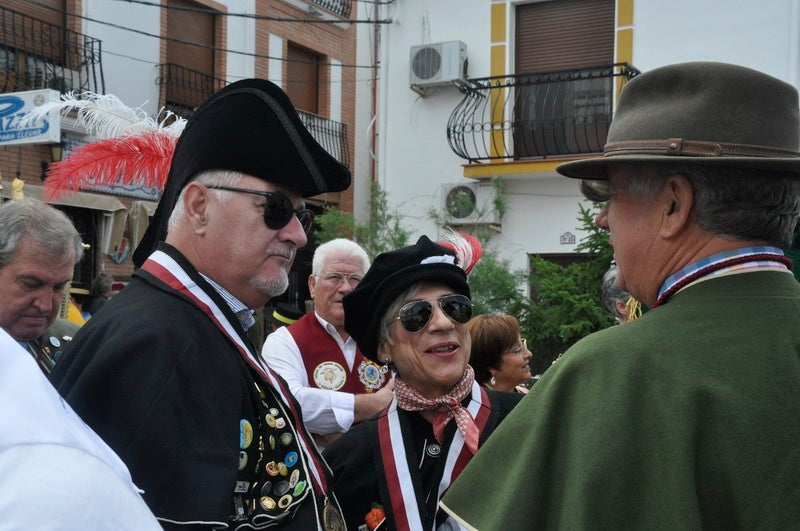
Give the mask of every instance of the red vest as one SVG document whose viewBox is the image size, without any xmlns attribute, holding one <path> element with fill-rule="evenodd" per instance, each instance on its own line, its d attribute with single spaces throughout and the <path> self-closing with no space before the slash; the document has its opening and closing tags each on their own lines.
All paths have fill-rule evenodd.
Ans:
<svg viewBox="0 0 800 531">
<path fill-rule="evenodd" d="M 299 348 L 306 370 L 310 387 L 358 394 L 375 392 L 387 383 L 386 373 L 381 373 L 379 364 L 365 358 L 357 347 L 353 367 L 350 371 L 345 357 L 335 339 L 326 331 L 313 311 L 307 313 L 295 323 L 287 327 Z"/>
</svg>

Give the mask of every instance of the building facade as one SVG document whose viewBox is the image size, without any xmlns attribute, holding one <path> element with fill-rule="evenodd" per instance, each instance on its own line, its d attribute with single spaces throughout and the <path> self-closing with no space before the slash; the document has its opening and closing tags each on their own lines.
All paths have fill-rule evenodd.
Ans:
<svg viewBox="0 0 800 531">
<path fill-rule="evenodd" d="M 375 112 L 360 107 L 356 124 L 375 124 L 374 145 L 370 153 L 357 153 L 356 162 L 361 180 L 374 179 L 386 190 L 392 208 L 402 214 L 415 234 L 438 235 L 444 223 L 490 235 L 488 244 L 517 269 L 527 270 L 532 253 L 561 262 L 579 259 L 574 249 L 584 235 L 579 228 L 579 205 L 589 206 L 580 195 L 577 182 L 560 176 L 553 170 L 559 163 L 601 153 L 619 90 L 635 73 L 682 61 L 719 61 L 735 63 L 761 70 L 797 86 L 800 82 L 800 2 L 793 0 L 740 1 L 574 0 L 399 0 L 378 6 L 364 4 L 363 13 L 385 23 L 360 28 L 359 63 L 376 56 L 379 67 Z M 506 205 L 501 217 L 492 208 L 492 200 L 499 195 Z M 364 205 L 365 181 L 356 187 L 356 205 Z M 366 100 L 374 86 L 359 84 L 359 101 Z"/>
<path fill-rule="evenodd" d="M 149 116 L 163 118 L 165 109 L 186 117 L 215 90 L 240 78 L 266 77 L 283 87 L 292 99 L 306 125 L 319 142 L 346 165 L 352 166 L 355 114 L 354 69 L 356 37 L 354 1 L 342 0 L 148 0 L 125 2 L 110 0 L 0 0 L 0 96 L 47 88 L 62 93 L 70 91 L 115 95 L 130 108 L 141 107 Z M 160 189 L 120 184 L 116 186 L 85 186 L 79 193 L 66 195 L 50 201 L 68 213 L 91 248 L 76 270 L 75 279 L 89 283 L 101 270 L 110 273 L 123 286 L 134 269 L 130 257 L 156 207 Z M 68 117 L 62 119 L 60 137 L 47 143 L 25 144 L 0 142 L 0 171 L 4 197 L 10 195 L 10 182 L 15 176 L 25 181 L 27 195 L 40 197 L 48 166 L 78 146 L 95 139 Z M 308 248 L 298 255 L 288 297 L 304 300 L 311 252 Z M 328 203 L 352 210 L 352 190 L 316 197 L 308 203 L 319 212 Z"/>
</svg>

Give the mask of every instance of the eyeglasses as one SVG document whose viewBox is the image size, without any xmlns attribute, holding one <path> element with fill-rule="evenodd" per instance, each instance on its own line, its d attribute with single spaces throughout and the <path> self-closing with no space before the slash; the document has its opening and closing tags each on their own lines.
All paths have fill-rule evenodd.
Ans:
<svg viewBox="0 0 800 531">
<path fill-rule="evenodd" d="M 296 215 L 307 234 L 311 228 L 314 217 L 314 213 L 310 210 L 306 209 L 295 209 L 289 198 L 280 193 L 254 190 L 218 185 L 208 185 L 210 189 L 231 191 L 256 195 L 266 198 L 267 202 L 264 206 L 264 221 L 267 227 L 273 230 L 280 230 L 289 224 L 293 216 Z"/>
<path fill-rule="evenodd" d="M 509 353 L 515 354 L 519 354 L 523 352 L 525 350 L 527 350 L 527 342 L 525 338 L 522 338 L 518 346 L 507 351 Z"/>
<path fill-rule="evenodd" d="M 580 186 L 581 193 L 590 201 L 599 203 L 608 201 L 613 197 L 614 193 L 608 180 L 582 180 Z"/>
<path fill-rule="evenodd" d="M 330 272 L 322 275 L 322 279 L 327 282 L 334 285 L 338 286 L 344 281 L 354 287 L 363 279 L 362 275 L 356 274 L 347 274 L 339 272 Z"/>
<path fill-rule="evenodd" d="M 408 303 L 401 307 L 397 318 L 405 330 L 413 333 L 420 332 L 431 320 L 433 313 L 433 306 L 431 302 L 427 300 L 416 300 Z M 473 309 L 470 299 L 464 295 L 456 294 L 451 294 L 436 299 L 439 306 L 446 316 L 456 323 L 463 324 L 467 323 L 471 318 Z"/>
</svg>

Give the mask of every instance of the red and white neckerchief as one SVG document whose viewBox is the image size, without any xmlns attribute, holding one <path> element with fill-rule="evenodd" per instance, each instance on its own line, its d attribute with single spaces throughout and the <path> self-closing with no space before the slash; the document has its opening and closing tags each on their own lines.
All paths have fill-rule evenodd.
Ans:
<svg viewBox="0 0 800 531">
<path fill-rule="evenodd" d="M 378 432 L 385 478 L 387 482 L 396 529 L 400 531 L 423 530 L 421 513 L 414 486 L 414 478 L 420 475 L 415 463 L 408 462 L 397 406 L 397 399 L 394 398 L 383 414 L 378 419 Z M 450 485 L 458 476 L 472 457 L 472 453 L 467 447 L 460 431 L 456 430 L 447 451 L 443 472 L 439 482 L 437 500 L 441 498 Z M 471 389 L 471 399 L 467 409 L 474 420 L 481 434 L 487 423 L 491 409 L 486 391 L 474 380 Z"/>
<path fill-rule="evenodd" d="M 427 398 L 410 386 L 401 377 L 397 377 L 394 392 L 399 408 L 408 411 L 422 411 L 431 410 L 436 412 L 433 423 L 435 439 L 441 444 L 444 440 L 444 433 L 447 423 L 454 418 L 459 431 L 464 438 L 467 446 L 474 456 L 478 447 L 479 432 L 472 417 L 460 403 L 471 393 L 471 388 L 474 381 L 474 369 L 468 365 L 462 377 L 451 390 L 448 394 L 432 399 Z"/>
<path fill-rule="evenodd" d="M 326 464 L 310 449 L 315 447 L 300 420 L 300 416 L 291 399 L 290 391 L 278 377 L 252 353 L 233 325 L 214 301 L 186 272 L 175 260 L 163 251 L 157 250 L 145 261 L 141 268 L 154 276 L 171 288 L 187 297 L 210 318 L 228 339 L 236 346 L 243 358 L 264 380 L 270 384 L 285 406 L 292 413 L 293 425 L 302 453 L 301 457 L 311 471 L 314 485 L 320 495 L 327 495 L 328 490 L 325 470 Z"/>
</svg>

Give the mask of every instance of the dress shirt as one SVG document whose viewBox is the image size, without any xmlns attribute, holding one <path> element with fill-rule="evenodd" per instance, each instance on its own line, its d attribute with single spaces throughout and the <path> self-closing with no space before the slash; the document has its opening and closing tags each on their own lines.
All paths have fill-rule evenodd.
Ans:
<svg viewBox="0 0 800 531">
<path fill-rule="evenodd" d="M 323 435 L 348 431 L 354 421 L 354 395 L 346 392 L 326 390 L 310 387 L 304 362 L 299 348 L 292 335 L 284 326 L 267 336 L 261 355 L 264 361 L 287 381 L 291 391 L 301 405 L 304 422 L 311 433 Z M 357 345 L 351 337 L 345 341 L 332 325 L 315 312 L 314 315 L 329 335 L 334 339 L 341 350 L 348 364 L 348 370 L 352 370 L 355 359 Z"/>
</svg>

